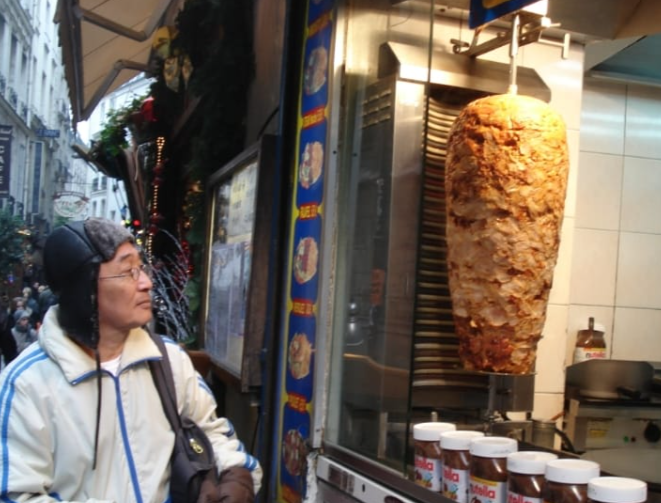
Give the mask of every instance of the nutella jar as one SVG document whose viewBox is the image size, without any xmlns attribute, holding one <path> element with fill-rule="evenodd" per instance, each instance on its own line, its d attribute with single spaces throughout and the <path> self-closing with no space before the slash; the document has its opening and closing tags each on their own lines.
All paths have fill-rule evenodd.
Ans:
<svg viewBox="0 0 661 503">
<path fill-rule="evenodd" d="M 523 451 L 510 454 L 507 458 L 508 482 L 508 493 L 507 497 L 508 503 L 542 503 L 542 492 L 545 480 L 544 476 L 547 463 L 552 460 L 557 459 L 556 455 L 551 453 L 539 451 Z"/>
<path fill-rule="evenodd" d="M 647 484 L 640 480 L 622 477 L 597 477 L 589 481 L 587 491 L 588 497 L 588 501 L 594 503 L 641 503 L 647 501 Z"/>
<path fill-rule="evenodd" d="M 470 464 L 469 489 L 469 501 L 476 501 L 482 503 L 505 503 L 507 498 L 507 482 L 508 478 L 507 467 L 507 455 L 517 451 L 517 443 L 515 439 L 504 437 L 484 437 L 471 440 L 469 452 L 471 457 Z"/>
<path fill-rule="evenodd" d="M 442 481 L 441 454 L 440 437 L 443 432 L 452 431 L 456 429 L 455 425 L 450 423 L 436 422 L 430 422 L 413 425 L 414 454 L 414 461 L 415 483 L 436 492 L 440 492 Z"/>
<path fill-rule="evenodd" d="M 545 474 L 546 481 L 543 493 L 543 499 L 544 503 L 587 503 L 587 485 L 589 480 L 599 476 L 600 472 L 599 464 L 591 461 L 575 459 L 560 459 L 547 462 Z"/>
<path fill-rule="evenodd" d="M 482 432 L 474 431 L 461 430 L 442 433 L 440 442 L 442 451 L 442 495 L 459 503 L 468 503 L 469 466 L 470 456 L 469 449 L 471 441 L 476 438 L 485 437 Z"/>
<path fill-rule="evenodd" d="M 588 319 L 588 328 L 584 330 L 579 330 L 577 336 L 573 360 L 574 364 L 593 359 L 602 359 L 606 358 L 606 344 L 604 336 L 605 332 L 605 327 L 601 324 L 595 323 L 593 316 Z"/>
</svg>

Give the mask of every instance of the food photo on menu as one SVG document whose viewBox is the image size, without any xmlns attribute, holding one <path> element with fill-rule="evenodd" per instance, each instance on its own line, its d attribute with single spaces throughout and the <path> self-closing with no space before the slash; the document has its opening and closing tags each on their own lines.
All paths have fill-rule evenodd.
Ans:
<svg viewBox="0 0 661 503">
<path fill-rule="evenodd" d="M 303 284 L 309 281 L 316 275 L 317 271 L 319 252 L 318 244 L 314 238 L 310 237 L 305 237 L 300 240 L 296 248 L 296 253 L 294 259 L 294 275 L 295 279 L 298 284 Z"/>
<path fill-rule="evenodd" d="M 299 180 L 300 184 L 304 189 L 308 189 L 318 181 L 322 173 L 324 158 L 324 151 L 323 144 L 319 141 L 312 141 L 306 143 L 301 159 L 299 170 Z"/>
<path fill-rule="evenodd" d="M 313 348 L 306 334 L 301 332 L 294 335 L 289 345 L 288 360 L 289 371 L 294 379 L 302 379 L 308 376 L 310 372 L 311 359 Z"/>
<path fill-rule="evenodd" d="M 326 76 L 328 65 L 328 50 L 324 47 L 317 47 L 311 51 L 308 57 L 304 75 L 304 91 L 306 95 L 310 95 L 314 94 L 320 90 L 326 82 Z"/>
<path fill-rule="evenodd" d="M 298 476 L 303 473 L 306 461 L 307 451 L 305 444 L 305 440 L 299 431 L 295 429 L 290 429 L 287 432 L 283 442 L 283 446 L 282 450 L 283 454 L 283 460 L 285 468 L 290 475 L 294 476 Z"/>
</svg>

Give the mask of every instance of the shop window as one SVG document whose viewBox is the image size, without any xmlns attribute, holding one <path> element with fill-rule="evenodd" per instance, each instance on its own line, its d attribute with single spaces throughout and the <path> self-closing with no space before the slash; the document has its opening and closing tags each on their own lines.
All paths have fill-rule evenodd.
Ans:
<svg viewBox="0 0 661 503">
<path fill-rule="evenodd" d="M 463 22 L 442 17 L 434 1 L 379 2 L 350 0 L 341 86 L 343 94 L 339 128 L 338 195 L 331 371 L 327 424 L 324 441 L 332 448 L 336 446 L 408 475 L 413 460 L 411 434 L 413 424 L 437 418 L 468 428 L 483 428 L 486 416 L 495 410 L 516 411 L 531 410 L 534 378 L 530 376 L 511 385 L 526 388 L 520 395 L 532 399 L 526 404 L 495 403 L 491 393 L 499 376 L 464 370 L 460 361 L 452 314 L 446 261 L 444 177 L 447 135 L 461 108 L 479 97 L 507 91 L 509 65 L 492 61 L 475 61 L 447 50 L 451 34 Z M 519 68 L 520 92 L 549 99 L 548 88 L 531 69 Z"/>
</svg>

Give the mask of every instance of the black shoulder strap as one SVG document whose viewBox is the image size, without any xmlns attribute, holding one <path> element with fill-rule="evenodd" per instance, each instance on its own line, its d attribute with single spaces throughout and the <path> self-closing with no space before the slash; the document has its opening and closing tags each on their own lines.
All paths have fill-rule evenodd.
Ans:
<svg viewBox="0 0 661 503">
<path fill-rule="evenodd" d="M 152 335 L 152 339 L 158 347 L 163 357 L 161 361 L 153 360 L 149 361 L 149 365 L 155 385 L 159 394 L 165 414 L 174 432 L 178 431 L 182 427 L 181 419 L 177 411 L 176 402 L 176 393 L 171 366 L 168 356 L 167 350 L 163 341 L 159 335 Z"/>
</svg>

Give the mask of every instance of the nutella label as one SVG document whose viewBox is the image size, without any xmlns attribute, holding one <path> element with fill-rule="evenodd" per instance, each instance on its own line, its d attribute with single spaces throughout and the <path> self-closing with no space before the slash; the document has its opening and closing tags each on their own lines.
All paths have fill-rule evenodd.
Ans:
<svg viewBox="0 0 661 503">
<path fill-rule="evenodd" d="M 442 476 L 441 460 L 416 455 L 414 456 L 415 470 L 415 483 L 434 491 L 441 492 Z"/>
<path fill-rule="evenodd" d="M 471 503 L 506 503 L 507 491 L 507 483 L 487 480 L 473 476 L 470 476 L 469 483 L 469 499 Z"/>
<path fill-rule="evenodd" d="M 510 491 L 508 491 L 507 499 L 507 503 L 542 503 L 544 499 L 537 497 L 532 497 L 526 496 Z"/>
<path fill-rule="evenodd" d="M 447 466 L 443 466 L 443 477 L 442 482 L 443 488 L 442 492 L 444 496 L 459 503 L 468 503 L 468 487 L 469 471 L 456 469 Z"/>
<path fill-rule="evenodd" d="M 574 363 L 578 363 L 593 359 L 606 359 L 606 348 L 576 348 L 574 352 Z"/>
</svg>

